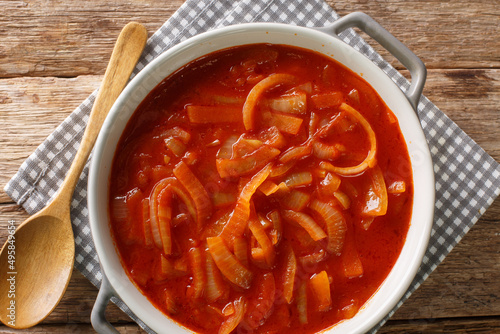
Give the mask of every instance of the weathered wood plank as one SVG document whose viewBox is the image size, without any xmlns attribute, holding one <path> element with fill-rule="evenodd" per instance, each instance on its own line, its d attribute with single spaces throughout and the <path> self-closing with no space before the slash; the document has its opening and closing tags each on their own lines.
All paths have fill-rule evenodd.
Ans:
<svg viewBox="0 0 500 334">
<path fill-rule="evenodd" d="M 72 111 L 100 85 L 101 76 L 84 76 L 73 78 L 28 78 L 30 77 L 0 80 L 0 134 L 0 155 L 1 159 L 0 166 L 0 185 L 2 189 L 8 181 L 15 173 L 21 164 Z M 0 202 L 11 201 L 2 190 L 0 196 Z"/>
<path fill-rule="evenodd" d="M 392 319 L 425 319 L 429 321 L 439 318 L 446 318 L 476 316 L 497 316 L 500 309 L 500 230 L 498 225 L 500 220 L 500 199 L 497 199 L 492 206 L 475 226 L 469 232 L 422 285 L 394 315 Z"/>
<path fill-rule="evenodd" d="M 2 42 L 0 49 L 0 77 L 29 76 L 45 76 L 72 77 L 84 74 L 103 74 L 113 47 L 119 32 L 126 23 L 135 20 L 143 23 L 151 34 L 161 26 L 180 6 L 185 1 L 181 0 L 161 1 L 126 1 L 122 0 L 107 2 L 97 0 L 83 1 L 70 1 L 62 0 L 50 1 L 50 5 L 43 1 L 30 0 L 24 1 L 1 0 L 2 15 L 0 17 L 0 38 Z M 23 31 L 21 33 L 12 34 L 16 31 Z"/>
<path fill-rule="evenodd" d="M 166 2 L 161 0 L 141 1 L 130 1 L 120 0 L 109 2 L 91 0 L 83 2 L 76 0 L 63 0 L 51 1 L 49 6 L 44 1 L 26 0 L 0 0 L 2 11 L 0 18 L 0 77 L 33 76 L 47 76 L 68 77 L 103 73 L 119 30 L 129 21 L 137 20 L 145 24 L 151 34 L 182 5 L 183 0 L 173 0 Z M 488 68 L 500 66 L 500 56 L 494 51 L 500 49 L 498 5 L 496 0 L 455 1 L 445 2 L 432 0 L 420 1 L 400 1 L 328 0 L 327 2 L 342 15 L 355 11 L 363 11 L 375 18 L 425 61 L 429 68 Z M 476 45 L 489 45 L 479 49 Z"/>
<path fill-rule="evenodd" d="M 500 19 L 497 0 L 479 0 L 469 1 L 465 0 L 447 1 L 432 0 L 412 1 L 407 0 L 371 1 L 342 1 L 326 0 L 341 16 L 354 11 L 362 11 L 372 16 L 423 60 L 427 67 L 431 69 L 439 68 L 443 69 L 462 68 L 487 68 L 498 67 L 500 60 L 500 55 L 494 51 L 500 49 L 500 41 L 498 37 L 500 30 Z M 369 43 L 387 59 L 391 58 L 380 46 Z"/>
<path fill-rule="evenodd" d="M 500 162 L 500 147 L 499 143 L 500 133 L 500 70 L 477 70 L 459 69 L 457 70 L 429 70 L 426 85 L 424 89 L 424 94 L 487 152 L 498 162 Z"/>
<path fill-rule="evenodd" d="M 482 333 L 500 333 L 500 317 L 494 317 L 492 318 L 477 318 L 455 319 L 435 319 L 429 320 L 419 319 L 408 321 L 390 321 L 376 333 L 380 334 L 384 334 L 417 333 L 450 333 L 459 334 Z"/>
</svg>

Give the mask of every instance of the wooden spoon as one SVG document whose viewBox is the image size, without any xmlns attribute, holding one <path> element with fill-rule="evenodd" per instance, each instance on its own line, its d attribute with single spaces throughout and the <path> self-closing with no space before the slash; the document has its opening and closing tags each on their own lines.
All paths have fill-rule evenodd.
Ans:
<svg viewBox="0 0 500 334">
<path fill-rule="evenodd" d="M 90 117 L 77 154 L 60 189 L 49 205 L 22 223 L 4 245 L 0 254 L 0 320 L 8 326 L 19 329 L 34 326 L 47 317 L 59 303 L 68 285 L 73 268 L 75 247 L 70 215 L 70 209 L 73 192 L 95 142 L 104 120 L 113 104 L 125 86 L 141 54 L 147 39 L 147 31 L 140 23 L 131 22 L 124 27 L 118 38 L 96 99 L 91 112 Z"/>
</svg>

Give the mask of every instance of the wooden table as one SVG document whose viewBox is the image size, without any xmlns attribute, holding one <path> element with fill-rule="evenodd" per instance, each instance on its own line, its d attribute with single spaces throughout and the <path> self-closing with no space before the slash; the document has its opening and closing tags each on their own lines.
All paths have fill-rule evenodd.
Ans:
<svg viewBox="0 0 500 334">
<path fill-rule="evenodd" d="M 68 0 L 36 1 L 0 0 L 0 184 L 2 188 L 28 156 L 67 115 L 99 85 L 119 30 L 129 21 L 136 20 L 145 24 L 151 34 L 178 9 L 183 0 L 114 1 L 92 0 L 86 1 Z M 361 0 L 327 0 L 340 15 L 362 10 L 380 22 L 423 60 L 428 68 L 428 79 L 424 94 L 451 118 L 496 160 L 500 161 L 500 13 L 499 0 L 414 1 L 392 0 L 369 1 Z M 482 332 L 500 332 L 500 200 L 496 200 L 491 207 L 438 268 L 398 311 L 379 333 L 424 332 L 448 332 L 459 333 Z M 44 322 L 25 332 L 48 333 L 91 333 L 90 312 L 98 291 L 75 269 L 66 294 L 57 308 Z M 7 222 L 12 220 L 19 225 L 28 215 L 1 190 L 0 195 L 0 243 L 4 242 L 7 235 Z M 114 305 L 108 308 L 107 317 L 124 333 L 140 333 L 141 329 Z M 12 333 L 10 328 L 0 327 L 0 333 Z"/>
</svg>

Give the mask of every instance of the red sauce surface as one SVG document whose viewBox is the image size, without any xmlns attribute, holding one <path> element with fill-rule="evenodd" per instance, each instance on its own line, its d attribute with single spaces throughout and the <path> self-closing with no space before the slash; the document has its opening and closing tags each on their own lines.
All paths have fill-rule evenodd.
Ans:
<svg viewBox="0 0 500 334">
<path fill-rule="evenodd" d="M 245 304 L 245 313 L 236 330 L 258 333 L 314 333 L 355 315 L 359 308 L 373 295 L 389 273 L 402 249 L 409 226 L 413 196 L 412 178 L 408 152 L 396 119 L 376 93 L 365 81 L 348 69 L 323 55 L 289 46 L 259 44 L 232 48 L 211 54 L 189 64 L 161 82 L 138 107 L 123 133 L 115 155 L 110 182 L 111 230 L 124 267 L 144 295 L 160 310 L 180 324 L 198 333 L 216 333 L 224 322 L 232 316 L 231 309 L 236 309 L 235 300 Z M 223 283 L 224 293 L 214 301 L 207 302 L 206 285 L 201 292 L 196 292 L 194 272 L 200 267 L 206 284 L 206 256 L 211 256 L 206 243 L 207 238 L 221 235 L 225 225 L 235 209 L 241 189 L 256 174 L 269 164 L 276 168 L 281 165 L 279 159 L 291 148 L 307 145 L 308 138 L 319 129 L 335 123 L 318 141 L 339 149 L 337 156 L 329 160 L 319 158 L 312 153 L 293 161 L 292 166 L 283 176 L 266 178 L 277 185 L 294 173 L 309 172 L 313 180 L 303 185 L 280 190 L 267 196 L 257 189 L 252 196 L 248 221 L 259 221 L 258 215 L 266 217 L 272 210 L 279 213 L 282 225 L 279 242 L 276 237 L 277 227 L 261 225 L 269 240 L 273 240 L 274 259 L 270 264 L 260 262 L 252 257 L 251 248 L 259 248 L 252 231 L 246 226 L 242 236 L 247 242 L 248 269 L 253 275 L 249 288 L 243 288 L 232 283 L 215 268 Z M 144 224 L 151 224 L 150 209 L 143 210 L 144 199 L 152 204 L 152 189 L 160 180 L 174 176 L 172 170 L 182 161 L 203 186 L 212 203 L 209 214 L 198 223 L 179 196 L 174 195 L 169 199 L 171 212 L 170 229 L 172 243 L 170 255 L 146 239 Z M 263 164 L 243 175 L 221 177 L 216 167 L 216 158 L 221 147 L 232 135 L 264 142 L 272 124 L 266 116 L 270 113 L 300 118 L 302 122 L 296 135 L 279 131 L 284 141 L 278 149 L 279 155 L 269 160 L 256 162 Z M 327 237 L 315 241 L 301 225 L 284 217 L 284 212 L 291 209 L 284 198 L 292 191 L 300 191 L 310 197 L 299 211 L 313 218 L 320 228 L 328 235 L 325 222 L 310 206 L 314 200 L 326 203 L 341 213 L 346 230 L 340 252 L 327 252 Z M 191 123 L 186 106 L 222 106 L 219 115 L 227 105 L 241 109 L 251 90 L 260 81 L 276 73 L 288 73 L 295 78 L 293 83 L 283 82 L 267 89 L 261 94 L 254 110 L 254 127 L 246 130 L 242 119 L 198 124 Z M 372 128 L 377 142 L 376 165 L 356 175 L 342 175 L 320 168 L 321 161 L 329 161 L 332 165 L 345 167 L 358 165 L 370 152 L 370 141 L 366 131 L 354 118 L 340 109 L 340 103 L 346 103 L 359 112 Z M 371 217 L 364 212 L 375 168 L 379 170 L 385 182 L 388 202 L 386 215 Z M 306 112 L 292 113 L 269 109 L 270 101 L 299 94 L 306 93 Z M 288 302 L 283 296 L 287 258 L 292 248 L 294 252 L 296 264 L 292 299 Z M 323 307 L 314 290 L 312 279 L 324 271 L 328 277 L 330 297 L 329 304 Z M 341 181 L 337 191 L 349 198 L 346 205 L 333 195 L 319 189 L 328 173 Z M 346 265 L 355 253 L 362 264 L 362 274 L 346 275 Z M 338 101 L 323 106 L 317 96 L 336 91 Z M 299 296 L 304 291 L 306 298 L 306 320 L 301 316 Z M 175 267 L 169 275 L 162 270 L 162 257 Z M 185 142 L 171 130 L 180 128 L 191 136 Z M 177 139 L 177 154 L 165 142 L 169 138 Z M 320 121 L 310 130 L 312 112 Z M 225 240 L 227 248 L 234 254 L 232 240 Z M 317 261 L 307 262 L 307 256 L 317 254 Z M 197 249 L 201 256 L 198 264 L 192 249 Z M 220 193 L 230 199 L 220 205 Z M 404 190 L 393 190 L 403 183 Z"/>
</svg>

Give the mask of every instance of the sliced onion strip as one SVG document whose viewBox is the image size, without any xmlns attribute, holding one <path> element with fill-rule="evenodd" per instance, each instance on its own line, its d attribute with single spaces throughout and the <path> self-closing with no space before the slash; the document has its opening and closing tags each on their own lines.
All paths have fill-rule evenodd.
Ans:
<svg viewBox="0 0 500 334">
<path fill-rule="evenodd" d="M 224 243 L 224 240 L 220 237 L 210 237 L 206 239 L 210 253 L 217 266 L 223 275 L 230 281 L 236 285 L 244 289 L 249 289 L 253 278 L 253 273 L 239 262 L 237 258 L 232 254 Z"/>
<path fill-rule="evenodd" d="M 203 228 L 202 227 L 203 221 L 209 217 L 212 213 L 212 204 L 208 194 L 206 190 L 200 181 L 185 163 L 181 161 L 174 167 L 173 173 L 182 185 L 187 191 L 192 199 L 195 205 L 197 214 L 197 224 L 199 229 Z"/>
<path fill-rule="evenodd" d="M 161 249 L 163 248 L 161 236 L 158 216 L 159 196 L 162 191 L 167 187 L 169 187 L 170 191 L 178 197 L 182 201 L 183 201 L 192 217 L 196 221 L 197 214 L 194 205 L 193 201 L 183 188 L 177 179 L 172 177 L 168 177 L 161 180 L 156 183 L 152 190 L 149 198 L 150 204 L 150 215 L 149 213 L 150 218 L 151 230 L 153 238 L 154 243 L 156 247 Z"/>
<path fill-rule="evenodd" d="M 299 286 L 297 293 L 297 308 L 299 315 L 299 322 L 302 324 L 307 324 L 308 322 L 307 309 L 307 287 L 305 281 L 302 281 Z"/>
<path fill-rule="evenodd" d="M 343 247 L 347 230 L 347 227 L 345 219 L 340 211 L 326 203 L 317 200 L 313 200 L 309 207 L 314 211 L 320 215 L 324 221 L 326 226 L 328 237 L 327 249 L 328 253 L 340 255 Z"/>
<path fill-rule="evenodd" d="M 286 151 L 280 156 L 278 160 L 282 163 L 285 164 L 292 161 L 296 161 L 305 157 L 309 156 L 312 152 L 311 147 L 306 145 L 307 146 L 297 146 L 290 149 Z"/>
<path fill-rule="evenodd" d="M 369 216 L 381 216 L 386 214 L 388 205 L 388 197 L 387 190 L 385 182 L 384 177 L 381 170 L 378 165 L 370 170 L 371 183 L 366 196 L 366 202 L 365 206 L 362 211 L 363 214 Z"/>
<path fill-rule="evenodd" d="M 209 251 L 205 252 L 206 278 L 206 282 L 205 297 L 208 302 L 212 303 L 220 299 L 223 295 L 225 291 L 225 285 L 220 272 L 215 263 Z"/>
<path fill-rule="evenodd" d="M 244 297 L 241 297 L 233 302 L 234 307 L 234 311 L 221 325 L 219 329 L 218 334 L 230 334 L 240 323 L 243 319 L 246 312 L 247 307 L 247 303 Z"/>
<path fill-rule="evenodd" d="M 347 104 L 346 103 L 342 103 L 339 108 L 340 110 L 348 113 L 354 117 L 359 123 L 363 128 L 367 134 L 370 144 L 370 148 L 368 153 L 365 159 L 361 163 L 356 166 L 348 167 L 341 167 L 335 166 L 328 162 L 321 162 L 320 167 L 328 171 L 334 172 L 340 175 L 355 175 L 359 174 L 363 172 L 367 169 L 375 166 L 376 164 L 377 142 L 375 134 L 369 123 L 358 111 Z"/>
<path fill-rule="evenodd" d="M 216 168 L 221 178 L 236 177 L 251 173 L 261 168 L 270 161 L 280 154 L 279 150 L 273 147 L 266 145 L 262 145 L 260 148 L 242 158 L 230 159 L 216 159 Z"/>
<path fill-rule="evenodd" d="M 312 173 L 308 171 L 304 171 L 306 172 L 300 172 L 294 173 L 290 175 L 286 178 L 284 182 L 288 187 L 293 188 L 307 185 L 311 184 L 313 180 Z"/>
<path fill-rule="evenodd" d="M 271 110 L 279 112 L 294 114 L 305 114 L 307 111 L 307 96 L 306 92 L 302 91 L 298 91 L 288 95 L 284 95 L 277 98 L 269 99 L 267 103 Z"/>
<path fill-rule="evenodd" d="M 306 230 L 313 240 L 317 241 L 327 237 L 325 233 L 318 224 L 314 221 L 312 217 L 306 214 L 301 212 L 297 212 L 290 210 L 283 210 L 283 217 L 288 220 L 292 221 L 299 224 L 301 226 Z"/>
<path fill-rule="evenodd" d="M 340 152 L 335 145 L 328 145 L 316 140 L 317 141 L 313 141 L 312 145 L 312 149 L 314 156 L 320 159 L 333 161 L 339 157 L 340 153 Z"/>
<path fill-rule="evenodd" d="M 294 291 L 296 271 L 297 271 L 297 261 L 292 247 L 288 246 L 286 250 L 287 251 L 286 256 L 286 262 L 283 280 L 283 295 L 288 304 L 290 304 L 292 300 Z"/>
<path fill-rule="evenodd" d="M 293 190 L 283 198 L 282 202 L 281 200 L 282 205 L 288 209 L 295 211 L 301 211 L 306 207 L 310 200 L 311 195 L 308 194 L 304 192 L 296 190 Z"/>
<path fill-rule="evenodd" d="M 294 83 L 296 79 L 295 77 L 289 74 L 273 74 L 264 79 L 259 82 L 252 88 L 247 97 L 243 107 L 243 122 L 246 130 L 253 130 L 255 126 L 255 112 L 256 106 L 262 94 L 269 89 L 282 84 L 287 84 Z"/>
<path fill-rule="evenodd" d="M 257 189 L 267 178 L 272 168 L 272 162 L 263 168 L 256 174 L 251 179 L 243 188 L 238 198 L 235 208 L 232 213 L 221 234 L 221 235 L 228 244 L 232 244 L 235 237 L 243 236 L 250 214 L 250 200 Z"/>
<path fill-rule="evenodd" d="M 274 265 L 275 257 L 276 257 L 275 250 L 271 241 L 268 236 L 265 232 L 263 227 L 261 223 L 256 220 L 251 220 L 249 223 L 249 228 L 255 238 L 262 249 L 266 264 L 270 269 Z"/>
<path fill-rule="evenodd" d="M 157 211 L 158 215 L 158 226 L 162 243 L 163 250 L 165 255 L 170 255 L 172 252 L 172 234 L 171 230 L 172 210 L 171 206 L 172 198 L 172 193 L 169 186 L 165 186 L 158 196 L 158 207 Z"/>
<path fill-rule="evenodd" d="M 153 238 L 151 228 L 150 211 L 149 204 L 149 200 L 150 199 L 146 198 L 142 200 L 142 210 L 143 216 L 142 214 L 145 244 L 148 248 L 149 247 L 153 245 Z"/>
<path fill-rule="evenodd" d="M 194 291 L 194 295 L 191 297 L 197 298 L 201 298 L 205 290 L 206 283 L 205 266 L 203 265 L 205 261 L 203 259 L 203 254 L 200 247 L 192 247 L 189 252 L 189 258 L 192 272 L 193 282 L 191 287 Z"/>
</svg>

